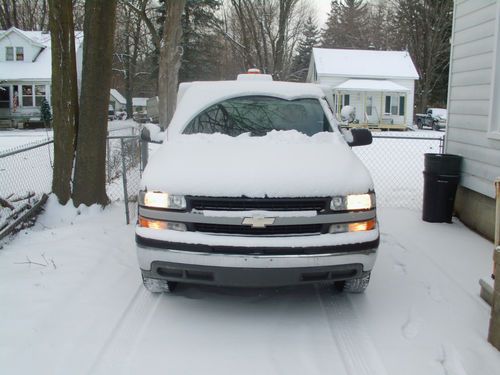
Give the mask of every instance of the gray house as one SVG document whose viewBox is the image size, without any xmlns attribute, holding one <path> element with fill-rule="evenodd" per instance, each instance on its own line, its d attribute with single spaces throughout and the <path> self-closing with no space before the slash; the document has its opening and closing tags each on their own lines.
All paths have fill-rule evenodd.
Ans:
<svg viewBox="0 0 500 375">
<path fill-rule="evenodd" d="M 458 189 L 455 210 L 462 221 L 479 232 L 491 239 L 494 235 L 495 215 L 495 195 L 494 182 L 500 175 L 500 2 L 493 0 L 455 0 L 454 6 L 450 76 L 448 96 L 448 124 L 446 142 L 446 152 L 460 155 L 464 157 L 461 185 Z"/>
</svg>

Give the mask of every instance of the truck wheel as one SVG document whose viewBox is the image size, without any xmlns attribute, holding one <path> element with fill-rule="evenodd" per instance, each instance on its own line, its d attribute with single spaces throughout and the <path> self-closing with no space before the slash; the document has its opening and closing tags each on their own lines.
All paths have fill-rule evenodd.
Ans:
<svg viewBox="0 0 500 375">
<path fill-rule="evenodd" d="M 433 130 L 438 131 L 440 130 L 440 128 L 439 124 L 435 122 L 434 124 L 433 122 Z"/>
<path fill-rule="evenodd" d="M 417 119 L 417 120 L 416 124 L 418 129 L 422 129 L 423 127 L 422 121 L 421 119 Z"/>
<path fill-rule="evenodd" d="M 349 293 L 363 293 L 368 286 L 370 279 L 371 271 L 366 271 L 368 272 L 363 272 L 363 273 L 360 277 L 347 280 L 344 282 L 344 286 L 343 291 Z"/>
<path fill-rule="evenodd" d="M 154 293 L 169 293 L 173 292 L 178 283 L 170 281 L 160 279 L 156 279 L 143 276 L 143 283 L 145 287 L 149 292 Z"/>
</svg>

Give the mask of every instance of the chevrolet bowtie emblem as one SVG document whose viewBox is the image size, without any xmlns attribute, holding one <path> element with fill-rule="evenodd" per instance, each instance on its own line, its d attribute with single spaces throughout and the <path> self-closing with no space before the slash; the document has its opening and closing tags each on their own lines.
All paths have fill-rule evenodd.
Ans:
<svg viewBox="0 0 500 375">
<path fill-rule="evenodd" d="M 275 220 L 275 218 L 269 217 L 247 217 L 243 219 L 242 224 L 245 225 L 249 225 L 253 228 L 264 228 L 268 225 L 270 225 L 274 224 Z"/>
</svg>

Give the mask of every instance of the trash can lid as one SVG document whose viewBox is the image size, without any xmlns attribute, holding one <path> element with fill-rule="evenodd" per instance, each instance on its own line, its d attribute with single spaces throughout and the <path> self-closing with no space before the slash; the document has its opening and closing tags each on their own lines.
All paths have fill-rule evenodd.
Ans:
<svg viewBox="0 0 500 375">
<path fill-rule="evenodd" d="M 461 170 L 462 156 L 451 154 L 447 154 L 428 153 L 424 154 L 425 160 L 425 171 L 429 173 L 448 175 L 460 175 Z"/>
</svg>

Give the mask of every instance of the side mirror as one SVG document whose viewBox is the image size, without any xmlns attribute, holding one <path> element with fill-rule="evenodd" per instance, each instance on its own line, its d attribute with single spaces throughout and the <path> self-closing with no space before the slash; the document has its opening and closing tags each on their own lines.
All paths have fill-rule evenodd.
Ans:
<svg viewBox="0 0 500 375">
<path fill-rule="evenodd" d="M 362 128 L 354 128 L 350 130 L 350 132 L 351 136 L 347 143 L 352 147 L 357 146 L 359 146 L 368 145 L 372 143 L 372 135 L 370 130 Z"/>
</svg>

